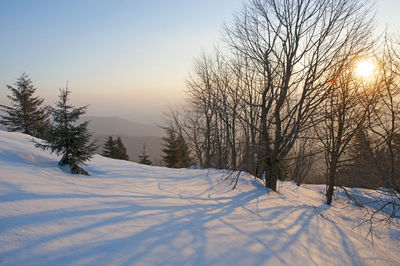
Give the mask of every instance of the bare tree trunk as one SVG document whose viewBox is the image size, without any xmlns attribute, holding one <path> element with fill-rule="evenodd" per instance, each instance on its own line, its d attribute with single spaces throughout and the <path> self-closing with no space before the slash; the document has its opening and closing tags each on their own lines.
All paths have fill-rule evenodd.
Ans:
<svg viewBox="0 0 400 266">
<path fill-rule="evenodd" d="M 328 184 L 326 194 L 326 203 L 327 205 L 331 205 L 333 197 L 335 182 L 337 170 L 337 165 L 338 161 L 337 156 L 333 156 L 332 160 L 329 166 L 328 173 Z"/>
</svg>

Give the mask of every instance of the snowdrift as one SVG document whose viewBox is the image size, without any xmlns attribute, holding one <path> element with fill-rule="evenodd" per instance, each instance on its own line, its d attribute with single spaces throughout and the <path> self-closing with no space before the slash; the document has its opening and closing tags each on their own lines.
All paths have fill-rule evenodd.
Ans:
<svg viewBox="0 0 400 266">
<path fill-rule="evenodd" d="M 323 186 L 306 186 L 299 188 L 290 183 L 280 183 L 279 193 L 269 192 L 252 178 L 242 174 L 238 188 L 234 190 L 224 181 L 225 171 L 190 169 L 172 169 L 140 165 L 135 163 L 110 159 L 96 155 L 85 168 L 92 174 L 88 177 L 69 174 L 57 167 L 58 157 L 34 148 L 30 135 L 0 131 L 0 265 L 258 265 L 400 265 L 400 232 L 398 223 L 391 229 L 383 233 L 372 242 L 365 238 L 365 230 L 361 227 L 354 228 L 366 215 L 365 209 L 358 208 L 339 196 L 331 208 L 323 204 Z"/>
</svg>

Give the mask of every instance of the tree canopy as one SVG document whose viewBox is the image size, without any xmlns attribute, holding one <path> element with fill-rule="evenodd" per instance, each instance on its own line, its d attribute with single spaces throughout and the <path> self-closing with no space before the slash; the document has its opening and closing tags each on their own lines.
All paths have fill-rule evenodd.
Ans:
<svg viewBox="0 0 400 266">
<path fill-rule="evenodd" d="M 74 107 L 68 104 L 70 92 L 67 87 L 64 89 L 60 89 L 59 99 L 55 107 L 49 107 L 49 111 L 53 118 L 54 126 L 52 127 L 49 139 L 43 143 L 36 142 L 36 146 L 44 149 L 48 149 L 52 152 L 62 156 L 59 162 L 59 166 L 69 166 L 72 174 L 90 174 L 79 166 L 83 164 L 92 157 L 97 147 L 94 142 L 90 142 L 91 135 L 88 131 L 88 122 L 79 123 L 77 122 L 81 115 L 85 114 L 88 106 Z"/>
<path fill-rule="evenodd" d="M 18 131 L 35 137 L 44 138 L 46 137 L 46 132 L 50 126 L 49 116 L 44 106 L 42 106 L 44 99 L 34 96 L 36 89 L 28 75 L 24 73 L 17 79 L 14 86 L 6 85 L 12 94 L 7 96 L 11 103 L 11 106 L 0 105 L 0 109 L 4 114 L 0 116 L 0 124 L 4 125 L 9 131 Z"/>
</svg>

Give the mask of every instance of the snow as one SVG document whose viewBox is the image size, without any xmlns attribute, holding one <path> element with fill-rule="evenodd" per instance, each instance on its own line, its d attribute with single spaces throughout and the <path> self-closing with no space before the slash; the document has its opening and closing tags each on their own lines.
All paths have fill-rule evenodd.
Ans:
<svg viewBox="0 0 400 266">
<path fill-rule="evenodd" d="M 58 157 L 35 148 L 28 135 L 0 131 L 0 265 L 287 265 L 400 265 L 400 226 L 398 222 L 375 238 L 374 242 L 366 238 L 366 227 L 356 227 L 365 217 L 366 211 L 351 204 L 337 192 L 333 207 L 323 204 L 324 186 L 308 185 L 297 188 L 293 183 L 280 183 L 278 192 L 269 192 L 252 177 L 242 174 L 238 188 L 233 191 L 228 182 L 223 182 L 226 171 L 191 169 L 174 169 L 146 166 L 131 162 L 115 160 L 96 155 L 85 168 L 92 176 L 70 175 L 58 167 Z"/>
</svg>

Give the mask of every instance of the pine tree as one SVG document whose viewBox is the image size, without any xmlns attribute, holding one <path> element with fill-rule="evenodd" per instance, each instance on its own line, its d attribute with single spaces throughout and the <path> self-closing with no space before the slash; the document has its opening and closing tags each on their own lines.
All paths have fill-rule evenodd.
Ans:
<svg viewBox="0 0 400 266">
<path fill-rule="evenodd" d="M 185 168 L 190 166 L 190 161 L 189 150 L 185 141 L 182 135 L 176 132 L 174 128 L 171 126 L 165 128 L 167 136 L 162 138 L 164 142 L 163 144 L 164 148 L 161 150 L 164 154 L 163 159 L 167 167 L 174 168 Z"/>
<path fill-rule="evenodd" d="M 177 143 L 178 151 L 178 155 L 179 161 L 178 168 L 186 168 L 190 166 L 191 164 L 191 159 L 189 149 L 187 144 L 182 134 L 178 134 L 176 141 Z"/>
<path fill-rule="evenodd" d="M 146 146 L 144 143 L 143 147 L 142 152 L 138 157 L 139 163 L 148 165 L 152 165 L 152 161 L 150 160 L 148 155 L 146 153 Z"/>
<path fill-rule="evenodd" d="M 115 140 L 116 150 L 116 155 L 115 159 L 125 160 L 129 160 L 129 157 L 127 153 L 127 149 L 126 148 L 122 142 L 121 138 L 118 135 L 116 142 Z"/>
<path fill-rule="evenodd" d="M 121 138 L 119 136 L 115 141 L 112 136 L 109 136 L 105 142 L 103 146 L 103 151 L 102 155 L 110 158 L 124 160 L 129 160 L 129 157 L 127 153 L 127 149 L 126 148 L 122 142 Z"/>
<path fill-rule="evenodd" d="M 365 128 L 361 127 L 362 128 L 357 129 L 348 152 L 347 154 L 348 158 L 345 164 L 341 167 L 341 171 L 337 181 L 340 184 L 344 186 L 354 187 L 375 188 L 383 185 L 376 168 L 373 156 L 373 152 L 369 137 Z M 378 156 L 380 158 L 384 156 Z"/>
<path fill-rule="evenodd" d="M 14 87 L 7 85 L 7 87 L 11 92 L 12 95 L 7 96 L 12 105 L 11 107 L 3 105 L 0 105 L 1 111 L 5 113 L 4 115 L 0 115 L 1 119 L 0 124 L 4 125 L 10 131 L 21 131 L 21 132 L 35 137 L 46 138 L 46 133 L 50 128 L 50 123 L 46 109 L 42 106 L 44 99 L 33 96 L 36 90 L 32 83 L 31 79 L 24 72 L 17 80 Z"/>
<path fill-rule="evenodd" d="M 164 142 L 162 151 L 165 155 L 162 157 L 164 162 L 165 162 L 167 167 L 174 168 L 177 166 L 178 160 L 178 150 L 176 140 L 176 136 L 175 131 L 170 127 L 166 127 L 165 130 L 167 134 L 167 136 L 162 138 Z"/>
<path fill-rule="evenodd" d="M 80 107 L 76 108 L 68 104 L 70 91 L 66 88 L 64 89 L 60 89 L 59 101 L 57 102 L 56 107 L 49 107 L 49 111 L 53 118 L 54 123 L 49 140 L 44 143 L 35 142 L 35 146 L 45 150 L 49 149 L 50 151 L 62 156 L 59 162 L 59 166 L 69 166 L 72 174 L 81 174 L 88 175 L 90 174 L 79 166 L 83 164 L 92 157 L 97 147 L 94 142 L 90 143 L 89 142 L 91 136 L 87 128 L 88 122 L 76 124 L 80 116 L 86 113 L 87 106 Z"/>
<path fill-rule="evenodd" d="M 117 154 L 116 149 L 117 149 L 116 144 L 112 136 L 109 136 L 105 142 L 103 146 L 103 151 L 102 155 L 106 157 L 113 158 L 115 158 Z"/>
</svg>

